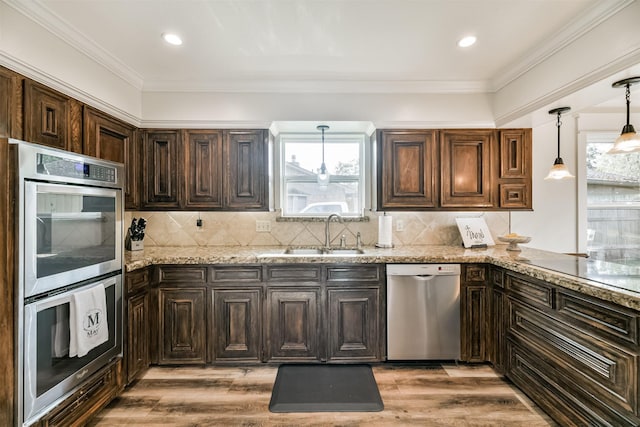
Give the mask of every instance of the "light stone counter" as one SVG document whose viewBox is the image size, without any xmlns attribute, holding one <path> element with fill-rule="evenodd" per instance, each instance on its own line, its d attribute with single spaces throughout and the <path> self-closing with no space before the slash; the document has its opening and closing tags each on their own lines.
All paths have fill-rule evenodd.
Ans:
<svg viewBox="0 0 640 427">
<path fill-rule="evenodd" d="M 285 255 L 283 247 L 214 246 L 208 247 L 148 247 L 141 251 L 125 252 L 125 268 L 127 272 L 157 264 L 276 264 L 311 263 L 488 263 L 520 273 L 572 290 L 613 302 L 640 311 L 640 276 L 617 272 L 613 275 L 608 269 L 605 276 L 602 272 L 582 271 L 581 276 L 597 279 L 590 280 L 548 269 L 541 266 L 560 262 L 573 263 L 579 261 L 572 256 L 522 247 L 522 252 L 505 251 L 506 245 L 497 245 L 484 249 L 465 249 L 461 247 L 445 246 L 406 246 L 389 249 L 365 248 L 365 255 Z"/>
</svg>

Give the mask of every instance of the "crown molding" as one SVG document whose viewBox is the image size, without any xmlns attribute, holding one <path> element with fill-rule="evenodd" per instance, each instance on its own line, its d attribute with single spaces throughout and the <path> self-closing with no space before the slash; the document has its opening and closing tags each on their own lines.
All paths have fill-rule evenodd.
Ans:
<svg viewBox="0 0 640 427">
<path fill-rule="evenodd" d="M 0 65 L 12 70 L 30 79 L 38 82 L 77 100 L 107 113 L 134 126 L 139 127 L 142 118 L 133 115 L 111 104 L 61 80 L 52 75 L 46 73 L 0 50 Z"/>
<path fill-rule="evenodd" d="M 38 0 L 25 1 L 13 0 L 2 0 L 8 5 L 17 11 L 38 24 L 92 60 L 96 62 L 128 83 L 138 90 L 142 90 L 144 82 L 142 76 L 135 71 L 109 52 L 77 30 L 69 23 L 51 11 Z"/>
<path fill-rule="evenodd" d="M 273 121 L 228 121 L 206 120 L 141 120 L 139 128 L 152 129 L 230 129 L 268 129 L 271 125 Z"/>
<path fill-rule="evenodd" d="M 614 0 L 616 1 L 597 2 L 590 8 L 578 16 L 574 20 L 559 31 L 542 42 L 536 47 L 502 69 L 496 75 L 487 85 L 490 92 L 496 92 L 532 69 L 594 28 L 634 2 L 636 0 Z"/>
<path fill-rule="evenodd" d="M 192 81 L 184 82 L 149 81 L 144 84 L 143 92 L 192 92 L 247 93 L 329 93 L 388 94 L 411 93 L 452 94 L 486 93 L 489 89 L 485 81 L 434 81 L 422 80 L 418 81 L 406 80 L 383 81 L 379 80 L 364 81 L 354 80 L 247 80 L 240 81 L 233 80 L 224 80 L 213 82 Z"/>
</svg>

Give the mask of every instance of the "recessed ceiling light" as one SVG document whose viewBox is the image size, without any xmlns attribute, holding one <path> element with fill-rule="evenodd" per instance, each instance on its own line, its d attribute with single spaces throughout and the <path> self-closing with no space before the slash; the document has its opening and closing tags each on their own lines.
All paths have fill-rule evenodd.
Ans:
<svg viewBox="0 0 640 427">
<path fill-rule="evenodd" d="M 467 36 L 458 41 L 458 46 L 461 47 L 469 47 L 476 43 L 476 39 L 477 40 L 475 36 Z"/>
<path fill-rule="evenodd" d="M 176 45 L 177 46 L 182 44 L 182 40 L 178 35 L 171 33 L 162 33 L 162 38 L 168 43 L 172 45 Z"/>
</svg>

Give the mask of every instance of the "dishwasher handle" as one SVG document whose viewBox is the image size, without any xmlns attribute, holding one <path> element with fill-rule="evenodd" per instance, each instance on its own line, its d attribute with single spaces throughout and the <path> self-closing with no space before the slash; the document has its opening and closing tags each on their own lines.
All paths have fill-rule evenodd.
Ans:
<svg viewBox="0 0 640 427">
<path fill-rule="evenodd" d="M 416 280 L 418 280 L 424 282 L 433 280 L 434 279 L 438 276 L 435 275 L 416 275 L 412 277 Z"/>
</svg>

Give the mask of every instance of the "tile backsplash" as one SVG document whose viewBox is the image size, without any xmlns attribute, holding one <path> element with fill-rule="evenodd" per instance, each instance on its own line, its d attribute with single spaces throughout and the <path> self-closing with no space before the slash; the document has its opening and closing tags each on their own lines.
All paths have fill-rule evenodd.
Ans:
<svg viewBox="0 0 640 427">
<path fill-rule="evenodd" d="M 145 246 L 319 246 L 324 245 L 325 227 L 324 222 L 300 221 L 277 221 L 280 212 L 188 212 L 126 211 L 125 216 L 125 227 L 128 227 L 132 219 L 142 217 L 147 220 L 144 242 Z M 462 245 L 462 240 L 455 221 L 455 217 L 484 217 L 494 238 L 509 233 L 509 212 L 393 212 L 393 246 L 428 245 Z M 338 245 L 341 236 L 345 234 L 347 246 L 354 246 L 356 242 L 356 233 L 360 232 L 364 246 L 372 246 L 378 241 L 378 218 L 382 213 L 367 211 L 369 221 L 337 223 L 333 221 L 330 226 L 332 245 Z M 269 221 L 270 232 L 256 232 L 256 221 Z M 202 227 L 197 227 L 196 222 L 199 217 L 202 221 Z"/>
</svg>

